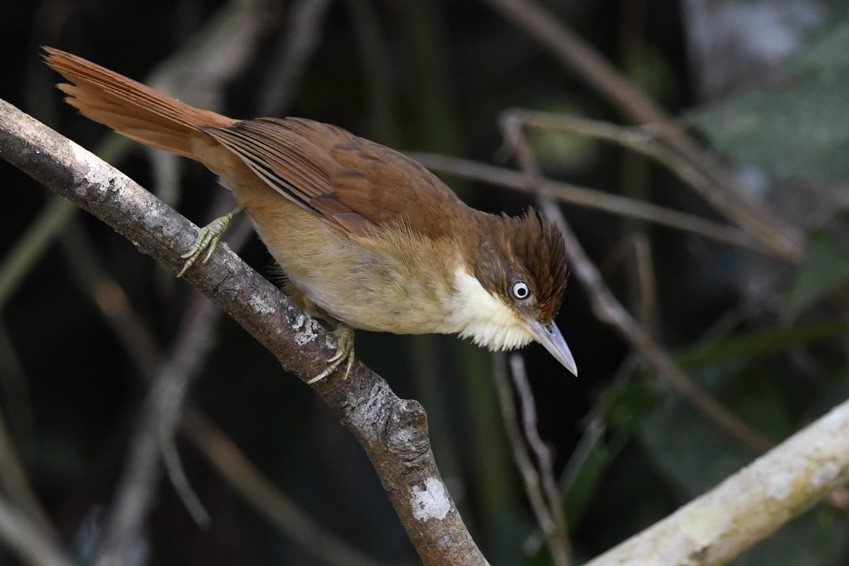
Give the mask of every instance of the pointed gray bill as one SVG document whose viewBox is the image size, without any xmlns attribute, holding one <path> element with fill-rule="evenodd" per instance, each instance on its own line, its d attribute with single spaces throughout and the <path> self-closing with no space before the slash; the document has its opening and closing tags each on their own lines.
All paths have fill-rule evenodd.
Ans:
<svg viewBox="0 0 849 566">
<path fill-rule="evenodd" d="M 528 329 L 533 333 L 537 341 L 545 347 L 548 352 L 564 366 L 568 370 L 577 377 L 578 373 L 576 364 L 573 356 L 561 333 L 556 325 L 552 322 L 550 325 L 546 326 L 535 320 L 527 320 Z"/>
</svg>

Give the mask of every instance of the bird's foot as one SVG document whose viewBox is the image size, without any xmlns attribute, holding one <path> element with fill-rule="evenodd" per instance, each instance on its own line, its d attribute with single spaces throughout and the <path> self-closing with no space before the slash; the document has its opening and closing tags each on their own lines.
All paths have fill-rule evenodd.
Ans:
<svg viewBox="0 0 849 566">
<path fill-rule="evenodd" d="M 342 380 L 347 379 L 355 360 L 354 345 L 354 331 L 350 328 L 344 325 L 340 325 L 330 333 L 336 338 L 337 344 L 337 349 L 334 355 L 327 360 L 328 365 L 327 368 L 315 377 L 307 381 L 308 384 L 313 384 L 323 379 L 332 373 L 345 362 L 347 362 L 345 371 L 343 375 Z"/>
<path fill-rule="evenodd" d="M 179 257 L 187 260 L 177 275 L 179 279 L 185 272 L 199 261 L 202 263 L 206 263 L 213 253 L 221 238 L 226 231 L 234 217 L 243 210 L 241 208 L 237 208 L 228 214 L 215 219 L 207 225 L 201 228 L 195 241 L 190 249 Z"/>
</svg>

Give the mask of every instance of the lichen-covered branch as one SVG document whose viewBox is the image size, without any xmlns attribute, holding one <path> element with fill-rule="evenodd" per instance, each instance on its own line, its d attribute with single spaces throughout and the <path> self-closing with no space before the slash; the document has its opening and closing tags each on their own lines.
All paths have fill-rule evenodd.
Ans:
<svg viewBox="0 0 849 566">
<path fill-rule="evenodd" d="M 606 566 L 628 564 L 722 564 L 738 556 L 813 506 L 849 479 L 849 401 L 846 401 L 754 462 L 726 480 L 710 492 L 689 503 L 665 519 L 602 555 L 584 566 Z"/>
</svg>

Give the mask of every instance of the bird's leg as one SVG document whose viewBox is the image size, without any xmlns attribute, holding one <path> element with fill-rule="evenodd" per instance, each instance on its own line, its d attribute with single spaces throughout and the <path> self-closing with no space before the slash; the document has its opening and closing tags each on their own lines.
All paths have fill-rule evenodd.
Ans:
<svg viewBox="0 0 849 566">
<path fill-rule="evenodd" d="M 221 217 L 215 219 L 207 225 L 201 228 L 195 241 L 190 249 L 179 257 L 187 260 L 177 275 L 179 279 L 185 272 L 199 261 L 204 264 L 209 260 L 219 241 L 229 226 L 234 217 L 242 211 L 243 207 L 238 207 L 229 213 Z"/>
<path fill-rule="evenodd" d="M 325 378 L 346 362 L 346 367 L 342 379 L 347 379 L 355 360 L 354 339 L 354 330 L 342 323 L 330 332 L 335 338 L 337 342 L 337 349 L 334 355 L 326 361 L 328 364 L 327 368 L 315 377 L 307 381 L 308 384 L 313 384 Z"/>
<path fill-rule="evenodd" d="M 337 341 L 337 350 L 327 361 L 327 367 L 318 375 L 310 379 L 306 383 L 313 384 L 325 378 L 339 368 L 342 364 L 346 362 L 345 373 L 341 376 L 343 380 L 347 379 L 355 361 L 354 342 L 354 330 L 338 319 L 331 315 L 312 301 L 301 289 L 294 284 L 290 278 L 286 277 L 284 272 L 283 288 L 287 296 L 305 312 L 315 319 L 320 319 L 325 322 L 325 326 L 331 328 L 330 332 Z"/>
</svg>

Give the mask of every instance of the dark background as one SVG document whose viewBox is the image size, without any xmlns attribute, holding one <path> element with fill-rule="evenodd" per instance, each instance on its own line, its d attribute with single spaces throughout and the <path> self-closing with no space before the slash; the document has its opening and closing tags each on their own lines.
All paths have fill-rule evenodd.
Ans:
<svg viewBox="0 0 849 566">
<path fill-rule="evenodd" d="M 749 423 L 776 443 L 845 398 L 847 390 L 845 238 L 847 121 L 844 58 L 830 48 L 847 28 L 845 15 L 826 2 L 706 2 L 576 0 L 542 3 L 666 110 L 697 125 L 696 135 L 739 172 L 752 198 L 810 237 L 808 254 L 797 262 L 782 262 L 696 236 L 564 204 L 561 209 L 614 292 L 691 375 Z M 283 64 L 279 54 L 293 6 L 266 2 L 256 46 L 222 87 L 219 111 L 238 118 L 266 114 L 268 108 L 335 124 L 401 150 L 438 152 L 513 167 L 503 148 L 498 115 L 514 106 L 628 123 L 617 107 L 485 1 L 330 1 L 302 73 L 285 101 L 268 97 Z M 122 342 L 83 276 L 96 266 L 116 285 L 163 356 L 174 350 L 193 291 L 95 220 L 79 212 L 0 304 L 0 412 L 41 503 L 69 549 L 82 555 L 112 499 L 145 394 L 144 372 Z M 553 448 L 556 477 L 581 478 L 563 490 L 575 558 L 588 559 L 668 514 L 757 456 L 679 398 L 616 330 L 593 317 L 584 291 L 573 276 L 558 321 L 581 369 L 573 379 L 538 345 L 524 351 L 543 439 Z M 216 324 L 190 397 L 273 484 L 330 532 L 384 563 L 416 563 L 415 556 L 368 462 L 356 443 L 302 383 L 282 373 L 273 358 L 224 316 Z M 468 526 L 492 564 L 548 563 L 507 444 L 492 380 L 492 356 L 453 337 L 401 337 L 357 333 L 357 355 L 387 379 L 399 396 L 420 399 L 429 414 L 435 457 Z M 140 80 L 224 16 L 225 2 L 195 0 L 127 2 L 54 0 L 6 4 L 0 26 L 3 58 L 0 96 L 84 146 L 94 150 L 108 133 L 62 104 L 55 77 L 40 61 L 40 44 L 65 49 Z M 213 519 L 209 529 L 196 527 L 166 479 L 161 482 L 144 541 L 140 542 L 150 564 L 324 563 L 271 525 L 210 467 L 194 446 L 177 438 L 189 480 Z M 532 138 L 548 176 L 725 221 L 664 168 L 619 147 L 561 133 L 537 132 Z M 845 564 L 846 513 L 822 506 L 738 563 Z M 10 166 L 0 162 L 0 263 L 54 197 Z M 199 225 L 211 219 L 210 198 L 223 192 L 201 166 L 183 161 L 177 208 Z M 444 176 L 466 201 L 483 210 L 519 213 L 531 203 L 526 196 L 462 179 Z M 158 185 L 147 152 L 134 145 L 113 163 L 146 187 Z M 635 275 L 634 242 L 647 246 L 656 301 L 645 302 Z M 262 243 L 253 237 L 240 254 L 257 270 L 275 276 Z M 835 157 L 822 166 L 804 160 L 805 152 Z M 0 547 L 0 564 L 15 561 Z"/>
</svg>

